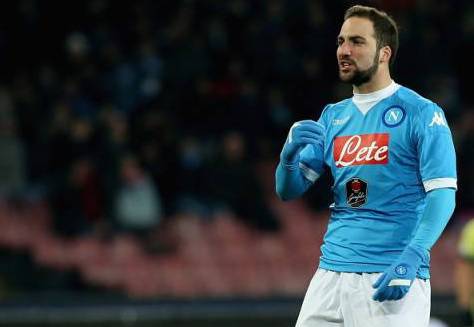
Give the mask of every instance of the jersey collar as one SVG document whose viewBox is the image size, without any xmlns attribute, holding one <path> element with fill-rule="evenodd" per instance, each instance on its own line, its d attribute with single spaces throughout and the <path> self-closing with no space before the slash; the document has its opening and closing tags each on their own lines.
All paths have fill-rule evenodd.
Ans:
<svg viewBox="0 0 474 327">
<path fill-rule="evenodd" d="M 396 83 L 392 80 L 390 85 L 380 90 L 370 93 L 364 94 L 354 93 L 352 99 L 357 108 L 365 115 L 369 110 L 382 100 L 394 94 L 400 87 L 400 85 Z"/>
</svg>

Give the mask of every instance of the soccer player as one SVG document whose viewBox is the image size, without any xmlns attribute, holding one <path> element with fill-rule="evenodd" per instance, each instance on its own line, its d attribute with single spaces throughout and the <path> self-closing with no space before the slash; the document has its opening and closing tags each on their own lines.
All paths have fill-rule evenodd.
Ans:
<svg viewBox="0 0 474 327">
<path fill-rule="evenodd" d="M 283 147 L 276 173 L 276 192 L 282 200 L 298 198 L 315 182 L 325 169 L 329 169 L 334 179 L 332 190 L 334 196 L 328 228 L 322 246 L 319 266 L 307 290 L 296 325 L 298 327 L 401 327 L 428 327 L 430 312 L 429 251 L 444 229 L 454 209 L 457 184 L 455 153 L 451 133 L 442 110 L 438 105 L 392 80 L 389 66 L 394 62 L 398 46 L 398 32 L 395 21 L 385 13 L 372 7 L 354 6 L 346 11 L 341 29 L 337 39 L 337 57 L 340 79 L 353 85 L 353 97 L 325 107 L 318 121 L 304 120 L 293 124 Z"/>
</svg>

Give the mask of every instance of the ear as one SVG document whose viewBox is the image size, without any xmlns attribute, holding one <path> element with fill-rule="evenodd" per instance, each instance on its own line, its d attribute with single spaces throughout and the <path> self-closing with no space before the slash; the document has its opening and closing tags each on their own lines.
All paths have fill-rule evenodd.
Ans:
<svg viewBox="0 0 474 327">
<path fill-rule="evenodd" d="M 386 63 L 388 64 L 392 55 L 392 51 L 390 47 L 388 46 L 383 46 L 379 51 L 379 63 Z"/>
</svg>

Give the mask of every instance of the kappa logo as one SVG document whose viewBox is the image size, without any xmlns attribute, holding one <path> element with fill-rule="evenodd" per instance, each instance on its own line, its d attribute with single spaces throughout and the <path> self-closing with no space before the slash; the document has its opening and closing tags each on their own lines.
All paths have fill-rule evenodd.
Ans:
<svg viewBox="0 0 474 327">
<path fill-rule="evenodd" d="M 435 124 L 439 126 L 445 126 L 447 127 L 446 121 L 444 119 L 441 113 L 439 112 L 434 112 L 434 115 L 430 124 L 429 123 L 429 127 L 433 127 Z"/>
<path fill-rule="evenodd" d="M 338 125 L 344 125 L 351 117 L 352 116 L 347 116 L 347 117 L 340 119 L 333 119 L 332 124 L 337 126 Z"/>
</svg>

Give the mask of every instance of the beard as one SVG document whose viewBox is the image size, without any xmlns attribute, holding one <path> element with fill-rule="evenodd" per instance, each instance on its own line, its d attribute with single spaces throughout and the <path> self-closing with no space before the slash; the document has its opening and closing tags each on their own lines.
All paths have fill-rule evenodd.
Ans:
<svg viewBox="0 0 474 327">
<path fill-rule="evenodd" d="M 356 67 L 352 74 L 348 76 L 343 76 L 339 71 L 339 76 L 342 81 L 357 86 L 359 86 L 366 83 L 370 81 L 377 70 L 379 65 L 378 60 L 379 62 L 379 52 L 377 51 L 373 62 L 371 66 L 365 70 L 361 70 Z"/>
</svg>

